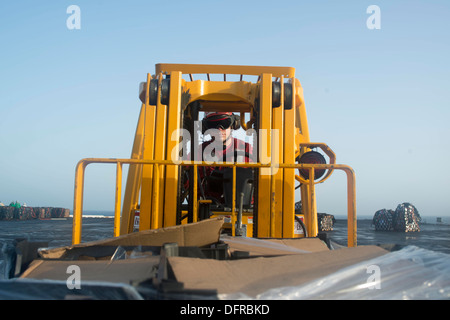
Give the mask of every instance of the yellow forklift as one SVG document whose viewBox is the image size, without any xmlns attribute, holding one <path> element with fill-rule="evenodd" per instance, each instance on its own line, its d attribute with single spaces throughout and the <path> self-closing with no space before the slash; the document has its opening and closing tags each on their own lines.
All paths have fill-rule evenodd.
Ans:
<svg viewBox="0 0 450 320">
<path fill-rule="evenodd" d="M 130 159 L 102 158 L 88 158 L 80 160 L 76 167 L 72 245 L 56 248 L 36 248 L 42 244 L 20 242 L 9 264 L 11 275 L 20 278 L 0 282 L 0 293 L 15 299 L 112 299 L 181 300 L 180 304 L 170 302 L 164 314 L 205 314 L 205 306 L 191 301 L 187 304 L 181 299 L 321 299 L 351 299 L 403 297 L 406 289 L 388 281 L 406 276 L 404 283 L 413 285 L 412 293 L 426 291 L 422 281 L 416 286 L 416 267 L 420 268 L 419 278 L 434 272 L 422 266 L 415 266 L 408 257 L 391 255 L 380 246 L 356 246 L 355 176 L 353 171 L 348 165 L 336 164 L 335 154 L 326 144 L 310 140 L 302 88 L 291 67 L 278 67 L 174 64 L 157 64 L 154 75 L 147 74 L 147 81 L 141 84 L 139 96 L 142 104 Z M 114 237 L 92 241 L 82 241 L 84 169 L 91 164 L 116 165 Z M 347 178 L 347 248 L 323 237 L 319 232 L 315 186 L 328 179 L 334 170 L 345 171 Z M 205 117 L 211 120 L 210 113 L 225 113 L 232 116 L 234 133 L 244 135 L 253 148 L 251 154 L 214 161 L 195 156 L 209 134 L 197 126 Z M 215 303 L 207 315 L 218 314 L 276 314 L 270 303 L 224 304 Z M 208 189 L 213 184 L 224 196 L 218 201 L 208 196 Z M 129 165 L 126 185 L 122 187 L 123 165 Z M 222 173 L 207 177 L 204 173 L 207 166 Z M 230 125 L 224 122 L 222 129 Z"/>
<path fill-rule="evenodd" d="M 141 83 L 139 95 L 142 104 L 130 159 L 114 159 L 86 158 L 78 163 L 76 172 L 73 220 L 73 244 L 81 243 L 81 233 L 84 174 L 86 166 L 91 163 L 112 163 L 117 165 L 114 236 L 126 235 L 137 230 L 142 231 L 192 223 L 220 216 L 224 217 L 224 228 L 230 235 L 259 238 L 281 238 L 318 237 L 318 227 L 315 186 L 329 178 L 334 170 L 343 170 L 347 175 L 348 213 L 348 247 L 356 246 L 356 217 L 354 172 L 349 166 L 337 164 L 334 152 L 325 144 L 310 141 L 303 91 L 299 80 L 295 78 L 295 69 L 290 67 L 178 64 L 156 64 L 154 75 L 148 74 L 146 82 Z M 213 166 L 225 168 L 221 183 L 226 203 L 218 204 L 204 196 L 198 174 L 201 169 L 212 164 L 196 159 L 186 159 L 186 153 L 195 154 L 200 142 L 197 127 L 201 115 L 208 112 L 230 112 L 236 115 L 237 127 L 242 128 L 245 135 L 250 137 L 253 147 L 252 162 L 216 162 Z M 122 204 L 122 170 L 124 163 L 129 165 L 127 181 Z M 301 203 L 301 210 L 296 209 L 296 203 Z M 193 182 L 186 187 L 186 180 Z"/>
</svg>

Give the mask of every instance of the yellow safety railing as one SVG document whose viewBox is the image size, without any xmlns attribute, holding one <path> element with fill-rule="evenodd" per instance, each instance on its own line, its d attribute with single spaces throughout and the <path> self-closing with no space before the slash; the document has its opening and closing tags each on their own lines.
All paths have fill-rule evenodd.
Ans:
<svg viewBox="0 0 450 320">
<path fill-rule="evenodd" d="M 160 169 L 161 166 L 172 165 L 193 166 L 194 170 L 194 179 L 193 184 L 194 188 L 193 201 L 193 222 L 198 221 L 198 210 L 197 187 L 197 174 L 198 166 L 211 166 L 211 163 L 188 161 L 184 161 L 179 163 L 175 163 L 170 160 L 150 160 L 128 159 L 102 158 L 87 158 L 79 161 L 76 168 L 74 194 L 72 244 L 79 244 L 81 241 L 82 217 L 83 196 L 85 169 L 89 164 L 96 163 L 104 163 L 117 164 L 116 175 L 114 226 L 114 236 L 120 236 L 121 211 L 122 169 L 123 164 L 130 164 L 153 165 L 154 174 L 153 179 L 159 181 Z M 353 247 L 357 245 L 356 232 L 357 227 L 356 218 L 356 199 L 355 176 L 353 169 L 347 165 L 337 164 L 279 164 L 275 165 L 256 163 L 221 163 L 214 166 L 233 167 L 233 186 L 231 215 L 232 235 L 235 236 L 236 212 L 236 197 L 235 193 L 236 175 L 236 167 L 255 168 L 273 168 L 296 169 L 305 169 L 309 170 L 309 181 L 311 193 L 311 198 L 309 202 L 310 210 L 307 209 L 308 215 L 312 215 L 315 204 L 314 187 L 314 170 L 341 170 L 345 172 L 347 176 L 347 243 L 348 247 Z M 273 203 L 271 207 L 270 223 L 271 235 L 275 227 L 275 209 Z M 153 191 L 153 203 L 155 203 L 155 208 L 158 208 L 159 194 L 158 182 Z M 158 219 L 158 210 L 152 213 L 151 229 L 156 228 Z M 271 184 L 272 196 L 275 192 L 275 179 L 271 179 Z M 309 227 L 308 234 L 312 234 L 313 226 L 308 222 Z M 315 221 L 309 216 L 304 216 L 309 221 Z"/>
</svg>

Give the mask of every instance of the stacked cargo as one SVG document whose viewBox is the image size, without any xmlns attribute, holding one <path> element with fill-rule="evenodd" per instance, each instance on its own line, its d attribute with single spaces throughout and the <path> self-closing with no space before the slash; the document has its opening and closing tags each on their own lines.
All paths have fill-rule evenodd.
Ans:
<svg viewBox="0 0 450 320">
<path fill-rule="evenodd" d="M 395 211 L 391 210 L 383 209 L 377 211 L 374 216 L 372 223 L 377 231 L 389 231 L 412 232 L 419 232 L 420 230 L 419 222 L 422 221 L 418 211 L 415 206 L 409 203 L 403 203 L 398 205 Z"/>
<path fill-rule="evenodd" d="M 43 219 L 61 218 L 65 218 L 69 217 L 70 211 L 69 209 L 56 207 L 44 207 L 12 206 L 0 206 L 0 220 L 25 220 L 38 219 L 45 220 Z"/>
<path fill-rule="evenodd" d="M 394 218 L 394 212 L 393 210 L 381 209 L 376 212 L 373 218 L 372 223 L 375 227 L 375 230 L 380 231 L 392 231 L 394 226 L 393 222 Z"/>
<path fill-rule="evenodd" d="M 334 224 L 335 220 L 334 216 L 329 214 L 323 213 L 318 213 L 318 219 L 319 231 L 332 231 L 333 229 Z"/>
</svg>

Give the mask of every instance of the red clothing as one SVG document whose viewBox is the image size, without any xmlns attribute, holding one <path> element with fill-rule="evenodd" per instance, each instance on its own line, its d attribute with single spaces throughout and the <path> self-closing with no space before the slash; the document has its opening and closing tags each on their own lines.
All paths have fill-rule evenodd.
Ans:
<svg viewBox="0 0 450 320">
<path fill-rule="evenodd" d="M 226 149 L 218 150 L 211 147 L 205 150 L 213 141 L 212 140 L 202 143 L 197 160 L 205 161 L 207 160 L 212 161 L 213 156 L 218 159 L 216 163 L 220 166 L 220 162 L 248 162 L 248 163 L 252 162 L 252 146 L 237 138 L 233 138 L 233 143 L 226 147 Z M 213 198 L 223 203 L 223 195 L 221 176 L 225 167 L 216 166 L 212 165 L 212 166 L 198 166 L 199 178 L 198 195 L 202 197 L 202 188 L 206 198 Z M 216 177 L 217 183 L 214 183 L 214 177 Z"/>
<path fill-rule="evenodd" d="M 205 150 L 212 142 L 212 140 L 204 142 L 201 146 L 201 154 L 198 159 L 204 161 L 210 160 L 211 158 L 216 157 L 218 160 L 218 162 L 253 162 L 251 158 L 252 156 L 252 146 L 237 138 L 233 138 L 233 143 L 230 143 L 226 148 L 221 150 L 213 149 Z M 215 169 L 219 170 L 223 170 L 224 167 L 210 166 L 212 167 L 206 167 L 209 171 L 206 171 L 210 173 Z M 212 154 L 213 151 L 218 154 Z M 208 153 L 210 150 L 211 154 Z"/>
</svg>

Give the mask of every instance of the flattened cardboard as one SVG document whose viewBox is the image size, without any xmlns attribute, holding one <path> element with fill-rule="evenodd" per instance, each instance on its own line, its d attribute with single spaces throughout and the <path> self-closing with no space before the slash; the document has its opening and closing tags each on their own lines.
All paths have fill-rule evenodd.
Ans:
<svg viewBox="0 0 450 320">
<path fill-rule="evenodd" d="M 238 251 L 244 251 L 249 252 L 249 256 L 271 256 L 278 255 L 301 254 L 323 251 L 327 251 L 329 250 L 326 244 L 318 238 L 279 239 L 266 239 L 244 238 L 235 238 L 227 236 L 222 236 L 221 240 L 228 244 L 231 252 Z"/>
<path fill-rule="evenodd" d="M 149 257 L 146 258 L 122 260 L 104 261 L 84 261 L 80 260 L 76 261 L 71 261 L 35 260 L 26 271 L 22 274 L 21 278 L 60 280 L 66 281 L 71 274 L 67 272 L 69 266 L 74 265 L 80 267 L 80 275 L 81 281 L 100 281 L 129 284 L 134 281 L 143 281 L 154 277 L 155 267 L 160 261 L 159 257 Z"/>
<path fill-rule="evenodd" d="M 83 243 L 73 246 L 69 246 L 58 248 L 42 250 L 39 253 L 42 258 L 53 259 L 57 259 L 62 257 L 66 251 L 72 248 L 96 246 L 161 246 L 166 243 L 178 243 L 179 246 L 206 246 L 218 242 L 223 223 L 223 218 L 219 217 L 214 219 L 209 219 L 194 223 L 158 229 L 141 231 L 113 238 Z"/>
<path fill-rule="evenodd" d="M 304 250 L 309 252 L 313 252 L 328 251 L 329 249 L 326 244 L 326 243 L 321 240 L 318 238 L 300 238 L 296 239 L 271 239 L 270 241 L 281 244 L 301 250 Z"/>
<path fill-rule="evenodd" d="M 288 255 L 273 257 L 264 257 L 224 261 L 186 258 L 180 257 L 169 257 L 169 263 L 177 281 L 184 282 L 184 289 L 216 289 L 219 293 L 243 293 L 250 296 L 255 296 L 272 288 L 287 286 L 293 286 L 303 284 L 309 281 L 323 277 L 337 271 L 342 268 L 386 254 L 386 250 L 376 246 L 362 246 L 351 248 L 347 248 L 294 255 Z"/>
</svg>

